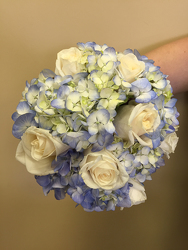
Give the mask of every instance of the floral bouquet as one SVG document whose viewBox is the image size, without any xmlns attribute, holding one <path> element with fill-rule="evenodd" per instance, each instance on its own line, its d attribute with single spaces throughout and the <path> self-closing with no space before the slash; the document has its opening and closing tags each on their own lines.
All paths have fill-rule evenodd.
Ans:
<svg viewBox="0 0 188 250">
<path fill-rule="evenodd" d="M 57 200 L 64 199 L 67 193 L 79 206 L 79 204 L 87 211 L 115 210 L 116 206 L 122 208 L 142 203 L 146 200 L 145 188 L 143 184 L 145 180 L 151 180 L 151 174 L 164 164 L 163 156 L 174 152 L 178 139 L 176 132 L 179 124 L 177 118 L 179 114 L 175 106 L 177 100 L 172 97 L 172 89 L 169 81 L 165 75 L 146 56 L 142 56 L 135 50 L 128 49 L 121 53 L 116 52 L 114 48 L 106 45 L 100 46 L 93 42 L 78 43 L 78 48 L 74 47 L 60 51 L 57 56 L 55 73 L 50 70 L 43 70 L 37 78 L 33 78 L 29 84 L 26 80 L 26 86 L 22 94 L 22 98 L 12 116 L 14 123 L 12 132 L 14 136 L 20 140 L 16 153 L 17 160 L 24 164 L 29 172 L 34 175 L 37 182 L 43 189 L 45 196 L 53 189 Z"/>
</svg>

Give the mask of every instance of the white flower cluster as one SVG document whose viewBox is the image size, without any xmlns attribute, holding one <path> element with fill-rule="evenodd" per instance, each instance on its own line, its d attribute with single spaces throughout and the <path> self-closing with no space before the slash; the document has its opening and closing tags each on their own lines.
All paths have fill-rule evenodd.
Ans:
<svg viewBox="0 0 188 250">
<path fill-rule="evenodd" d="M 177 118 L 179 114 L 175 106 L 177 100 L 172 97 L 172 89 L 166 75 L 161 72 L 159 67 L 155 67 L 152 61 L 135 51 L 128 49 L 121 53 L 116 52 L 114 48 L 105 45 L 101 46 L 91 42 L 84 44 L 78 42 L 78 48 L 71 48 L 60 51 L 57 56 L 55 73 L 49 70 L 43 70 L 37 79 L 33 79 L 30 84 L 26 81 L 26 87 L 22 94 L 22 99 L 18 105 L 16 111 L 11 117 L 14 121 L 13 130 L 13 135 L 21 140 L 17 148 L 16 157 L 21 163 L 25 164 L 28 171 L 36 176 L 36 180 L 43 188 L 45 194 L 54 189 L 56 199 L 63 199 L 67 192 L 75 202 L 82 205 L 86 211 L 93 211 L 114 210 L 116 206 L 127 207 L 144 202 L 146 197 L 143 181 L 151 179 L 151 174 L 164 164 L 163 155 L 174 152 L 178 139 L 176 132 L 179 124 Z"/>
</svg>

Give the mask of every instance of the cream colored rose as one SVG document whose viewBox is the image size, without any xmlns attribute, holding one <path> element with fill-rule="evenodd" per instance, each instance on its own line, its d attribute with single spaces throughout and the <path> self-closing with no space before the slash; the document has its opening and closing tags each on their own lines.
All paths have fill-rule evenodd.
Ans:
<svg viewBox="0 0 188 250">
<path fill-rule="evenodd" d="M 141 203 L 145 202 L 145 201 L 147 198 L 145 193 L 145 189 L 143 185 L 142 185 L 137 181 L 133 179 L 130 179 L 129 182 L 130 183 L 134 186 L 130 187 L 129 196 L 131 200 L 131 205 L 137 205 Z"/>
<path fill-rule="evenodd" d="M 67 75 L 73 75 L 80 72 L 80 59 L 82 54 L 80 50 L 75 47 L 71 47 L 71 48 L 60 51 L 57 55 L 56 66 L 55 73 L 58 75 L 64 76 Z"/>
<path fill-rule="evenodd" d="M 101 151 L 97 152 L 91 152 L 91 148 L 88 150 L 86 150 L 86 154 L 84 158 L 80 164 L 80 173 L 86 185 L 91 188 L 96 189 L 101 188 L 105 190 L 115 190 L 120 188 L 124 186 L 127 181 L 129 180 L 129 176 L 123 166 L 113 154 L 105 149 Z"/>
<path fill-rule="evenodd" d="M 163 141 L 162 142 L 160 146 L 161 149 L 162 147 L 162 149 L 169 159 L 169 154 L 172 153 L 174 153 L 175 149 L 177 145 L 177 143 L 179 139 L 176 134 L 175 131 L 174 133 L 170 133 L 170 134 L 166 136 L 165 140 Z"/>
<path fill-rule="evenodd" d="M 158 113 L 153 104 L 149 103 L 150 104 L 139 104 L 135 106 L 136 105 L 124 105 L 119 108 L 116 116 L 114 122 L 115 127 L 119 137 L 123 138 L 125 141 L 129 141 L 132 144 L 134 144 L 134 139 L 136 138 L 140 144 L 144 146 L 148 146 L 152 149 L 152 140 L 147 137 L 144 134 L 152 132 L 156 130 L 160 123 L 160 118 Z"/>
<path fill-rule="evenodd" d="M 135 81 L 135 78 L 141 74 L 145 69 L 145 64 L 143 61 L 139 61 L 136 56 L 132 53 L 129 53 L 125 55 L 121 53 L 120 52 L 117 56 L 118 62 L 119 60 L 121 64 L 119 66 L 120 73 L 121 73 L 123 77 L 126 81 L 131 83 L 131 82 Z"/>
<path fill-rule="evenodd" d="M 35 126 L 30 126 L 23 135 L 21 140 L 17 148 L 16 155 L 16 159 L 26 166 L 27 170 L 31 173 L 37 175 L 46 175 L 54 173 L 53 169 L 51 168 L 51 164 L 54 159 L 61 153 L 66 151 L 66 150 L 70 147 L 65 144 L 64 145 L 58 137 L 54 137 L 50 134 L 48 130 L 43 129 L 34 127 Z"/>
</svg>

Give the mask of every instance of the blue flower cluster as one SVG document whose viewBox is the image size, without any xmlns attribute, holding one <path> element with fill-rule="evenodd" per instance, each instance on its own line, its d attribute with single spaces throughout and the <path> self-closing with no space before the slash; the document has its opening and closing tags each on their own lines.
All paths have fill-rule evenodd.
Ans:
<svg viewBox="0 0 188 250">
<path fill-rule="evenodd" d="M 122 188 L 114 191 L 101 190 L 97 189 L 93 189 L 87 186 L 82 178 L 79 174 L 79 164 L 83 158 L 83 154 L 71 149 L 66 153 L 59 155 L 57 161 L 53 160 L 52 164 L 56 173 L 52 175 L 40 176 L 34 176 L 38 184 L 43 187 L 43 191 L 46 196 L 51 190 L 54 190 L 55 198 L 58 200 L 65 199 L 66 192 L 76 203 L 81 205 L 86 211 L 102 211 L 105 209 L 108 211 L 113 210 L 114 212 L 116 206 L 123 207 L 131 207 L 131 201 L 129 197 L 129 189 L 132 184 L 128 183 Z"/>
<path fill-rule="evenodd" d="M 57 200 L 64 199 L 67 194 L 87 211 L 115 210 L 116 206 L 123 208 L 141 203 L 146 200 L 145 190 L 143 184 L 144 180 L 151 180 L 151 174 L 164 165 L 163 156 L 174 152 L 178 139 L 176 133 L 179 123 L 177 119 L 179 115 L 175 106 L 177 100 L 172 97 L 172 89 L 168 78 L 160 71 L 160 67 L 154 66 L 153 61 L 141 55 L 135 50 L 127 49 L 122 53 L 116 52 L 114 48 L 106 45 L 101 46 L 93 42 L 78 43 L 78 48 L 71 48 L 58 53 L 55 73 L 46 69 L 41 72 L 38 78 L 34 78 L 30 83 L 26 82 L 26 86 L 15 112 L 12 116 L 14 123 L 12 131 L 13 135 L 20 140 L 16 155 L 18 160 L 25 164 L 28 170 L 35 175 L 37 183 L 42 186 L 45 196 L 53 189 Z M 37 166 L 41 160 L 41 169 Z"/>
</svg>

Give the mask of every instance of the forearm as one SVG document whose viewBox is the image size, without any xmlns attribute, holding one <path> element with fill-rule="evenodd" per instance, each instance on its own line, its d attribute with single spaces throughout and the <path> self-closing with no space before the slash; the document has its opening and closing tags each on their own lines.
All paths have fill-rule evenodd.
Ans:
<svg viewBox="0 0 188 250">
<path fill-rule="evenodd" d="M 188 91 L 188 36 L 187 38 L 181 39 L 171 43 L 162 46 L 152 51 L 147 53 L 146 56 L 150 59 L 154 60 L 156 66 L 160 66 L 161 70 L 164 74 L 168 75 L 168 79 L 169 79 L 173 89 L 173 92 L 176 93 L 181 92 Z"/>
</svg>

